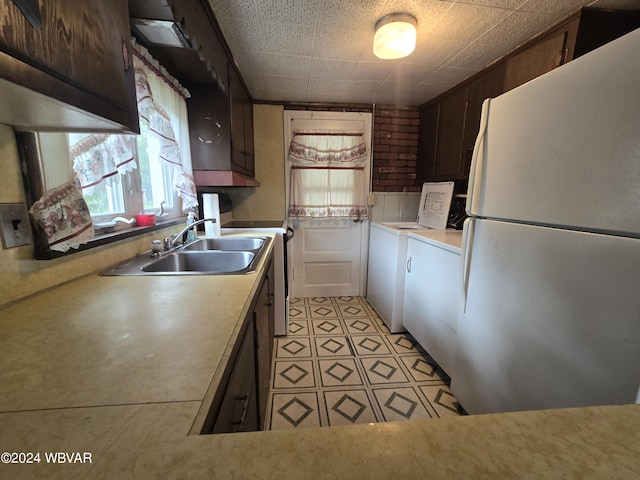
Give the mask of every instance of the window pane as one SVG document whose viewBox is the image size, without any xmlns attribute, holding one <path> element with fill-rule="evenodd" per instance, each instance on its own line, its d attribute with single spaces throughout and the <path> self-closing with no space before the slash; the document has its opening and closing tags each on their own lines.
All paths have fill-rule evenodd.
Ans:
<svg viewBox="0 0 640 480">
<path fill-rule="evenodd" d="M 94 184 L 89 187 L 83 189 L 83 197 L 85 200 L 92 216 L 112 215 L 122 215 L 126 212 L 122 180 L 122 176 L 119 174 L 109 176 L 109 178 Z M 84 140 L 92 134 L 84 134 L 68 133 L 68 139 L 69 145 L 73 145 Z M 104 174 L 105 172 L 100 168 L 93 174 Z M 98 168 L 97 161 L 92 167 Z"/>
<path fill-rule="evenodd" d="M 144 122 L 141 122 L 141 133 L 138 137 L 138 145 L 139 165 L 142 185 L 143 199 L 143 206 L 144 210 L 158 208 L 163 200 L 165 203 L 165 208 L 170 209 L 174 208 L 173 178 L 173 168 L 166 162 L 160 158 L 160 143 L 154 135 L 149 133 L 148 125 Z"/>
<path fill-rule="evenodd" d="M 90 212 L 92 216 L 100 215 L 119 214 L 124 214 L 125 210 L 122 183 L 119 175 L 116 179 L 115 177 L 109 186 L 106 182 L 102 182 L 90 189 L 91 193 L 83 192 L 83 196 L 88 206 Z"/>
</svg>

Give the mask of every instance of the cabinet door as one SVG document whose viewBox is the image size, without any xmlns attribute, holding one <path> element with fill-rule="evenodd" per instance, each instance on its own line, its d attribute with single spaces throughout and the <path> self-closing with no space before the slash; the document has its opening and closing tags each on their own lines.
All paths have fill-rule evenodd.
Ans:
<svg viewBox="0 0 640 480">
<path fill-rule="evenodd" d="M 407 253 L 407 268 L 405 282 L 404 310 L 403 323 L 405 327 L 434 360 L 451 376 L 452 372 L 459 305 L 459 262 L 460 256 L 449 251 L 409 237 Z"/>
<path fill-rule="evenodd" d="M 416 181 L 423 182 L 433 178 L 436 159 L 436 152 L 438 128 L 438 121 L 440 108 L 440 104 L 436 103 L 420 111 L 420 119 L 418 149 L 418 159 L 416 167 Z"/>
<path fill-rule="evenodd" d="M 270 382 L 272 353 L 274 338 L 273 291 L 273 264 L 268 274 L 264 279 L 254 310 L 256 345 L 256 362 L 258 393 L 257 391 L 259 418 L 259 425 L 264 426 Z"/>
<path fill-rule="evenodd" d="M 254 330 L 253 325 L 249 325 L 245 332 L 225 393 L 220 410 L 213 429 L 213 433 L 232 433 L 244 431 L 255 431 L 259 430 L 256 398 L 254 342 Z"/>
<path fill-rule="evenodd" d="M 432 105 L 421 111 L 420 120 L 420 135 L 418 149 L 417 173 L 416 178 L 419 182 L 429 181 L 450 180 L 464 177 L 463 160 L 463 141 L 468 95 L 468 88 L 463 87 L 449 94 L 438 103 Z"/>
<path fill-rule="evenodd" d="M 578 28 L 578 21 L 576 20 L 555 31 L 548 34 L 532 45 L 507 60 L 504 85 L 504 92 L 508 91 L 554 69 L 568 61 L 572 58 L 574 44 Z"/>
<path fill-rule="evenodd" d="M 248 96 L 245 96 L 244 113 L 243 117 L 244 123 L 244 136 L 245 158 L 245 166 L 247 173 L 254 177 L 255 173 L 255 164 L 254 141 L 253 118 L 253 106 Z"/>
<path fill-rule="evenodd" d="M 230 151 L 231 146 L 229 116 L 229 98 L 216 84 L 207 84 L 205 85 L 188 85 L 191 96 L 187 101 L 189 123 L 192 164 L 194 170 L 230 170 Z"/>
<path fill-rule="evenodd" d="M 494 98 L 502 93 L 503 87 L 506 62 L 501 62 L 500 64 L 484 73 L 480 76 L 476 78 L 469 84 L 468 103 L 464 133 L 464 137 L 462 149 L 463 161 L 463 172 L 466 179 L 468 176 L 472 153 L 479 128 L 482 108 L 482 104 L 486 98 Z"/>
<path fill-rule="evenodd" d="M 438 124 L 438 132 L 436 152 L 436 160 L 434 170 L 434 178 L 445 178 L 450 179 L 459 177 L 462 173 L 463 156 L 462 147 L 468 96 L 468 88 L 464 87 L 454 92 L 442 100 L 440 108 L 440 116 Z"/>
<path fill-rule="evenodd" d="M 229 71 L 229 75 L 231 107 L 231 160 L 232 168 L 242 173 L 250 174 L 250 172 L 247 168 L 247 153 L 245 147 L 245 119 L 247 98 L 242 85 L 234 69 L 230 66 Z"/>
<path fill-rule="evenodd" d="M 134 76 L 132 62 L 127 0 L 115 0 L 108 2 L 100 0 L 51 0 L 38 3 L 42 25 L 38 28 L 32 27 L 11 0 L 0 0 L 0 76 L 6 80 L 83 110 L 128 127 L 130 131 L 138 132 L 138 123 Z M 59 119 L 61 128 L 70 119 L 62 114 Z M 83 128 L 92 128 L 90 117 Z"/>
</svg>

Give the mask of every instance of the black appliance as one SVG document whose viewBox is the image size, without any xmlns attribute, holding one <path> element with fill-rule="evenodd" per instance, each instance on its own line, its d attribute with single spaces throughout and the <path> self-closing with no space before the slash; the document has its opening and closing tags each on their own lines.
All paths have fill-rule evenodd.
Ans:
<svg viewBox="0 0 640 480">
<path fill-rule="evenodd" d="M 465 210 L 466 206 L 466 194 L 456 194 L 452 200 L 450 211 L 447 223 L 447 228 L 450 228 L 458 230 L 462 230 L 464 222 L 467 217 Z"/>
</svg>

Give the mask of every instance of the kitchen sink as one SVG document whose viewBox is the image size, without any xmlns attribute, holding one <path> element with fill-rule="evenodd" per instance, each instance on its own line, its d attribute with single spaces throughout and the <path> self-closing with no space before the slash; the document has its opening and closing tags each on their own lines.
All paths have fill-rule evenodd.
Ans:
<svg viewBox="0 0 640 480">
<path fill-rule="evenodd" d="M 185 246 L 183 251 L 206 251 L 213 250 L 236 251 L 254 251 L 258 250 L 264 245 L 265 239 L 264 237 L 217 237 L 215 238 L 205 238 L 199 239 Z"/>
<path fill-rule="evenodd" d="M 169 273 L 194 272 L 198 273 L 202 272 L 211 273 L 246 273 L 255 258 L 254 252 L 238 251 L 181 251 L 166 255 L 153 262 L 146 265 L 141 268 L 142 272 Z"/>
<path fill-rule="evenodd" d="M 214 238 L 202 238 L 157 257 L 151 257 L 150 251 L 100 273 L 104 276 L 135 275 L 140 276 L 167 275 L 207 275 L 246 274 L 253 273 L 267 248 L 269 241 L 268 237 L 218 237 Z"/>
</svg>

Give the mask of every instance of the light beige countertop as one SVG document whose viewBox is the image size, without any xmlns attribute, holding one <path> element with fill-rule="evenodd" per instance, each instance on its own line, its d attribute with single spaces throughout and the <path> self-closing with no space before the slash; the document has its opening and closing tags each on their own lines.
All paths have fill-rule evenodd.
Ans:
<svg viewBox="0 0 640 480">
<path fill-rule="evenodd" d="M 462 231 L 449 229 L 442 230 L 430 229 L 423 230 L 411 230 L 409 234 L 408 233 L 409 238 L 413 238 L 453 252 L 454 253 L 461 254 L 462 238 Z"/>
<path fill-rule="evenodd" d="M 265 269 L 263 260 L 256 274 L 188 277 L 85 277 L 42 293 L 0 310 L 0 452 L 40 453 L 40 464 L 0 464 L 0 479 L 35 478 L 261 478 L 501 478 L 640 478 L 640 405 L 617 406 L 473 416 L 353 426 L 220 435 L 190 435 L 208 391 L 216 386 Z M 47 463 L 46 455 L 54 452 L 80 453 L 79 458 L 91 459 L 91 463 L 57 464 Z"/>
</svg>

